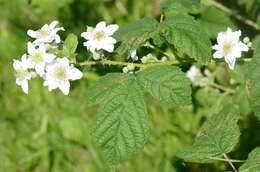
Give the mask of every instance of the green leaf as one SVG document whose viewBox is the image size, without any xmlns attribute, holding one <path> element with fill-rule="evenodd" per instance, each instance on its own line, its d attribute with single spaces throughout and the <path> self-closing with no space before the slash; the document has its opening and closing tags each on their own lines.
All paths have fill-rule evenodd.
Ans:
<svg viewBox="0 0 260 172">
<path fill-rule="evenodd" d="M 98 101 L 100 105 L 93 128 L 93 134 L 96 144 L 102 149 L 104 154 L 106 158 L 110 164 L 115 165 L 121 161 L 130 158 L 137 153 L 142 150 L 144 145 L 147 141 L 148 137 L 148 124 L 147 111 L 146 106 L 144 100 L 144 92 L 141 87 L 137 82 L 135 76 L 131 75 L 121 74 L 109 74 L 102 79 L 97 84 L 99 88 L 105 92 L 103 96 L 98 95 Z M 104 88 L 100 88 L 102 84 Z"/>
<path fill-rule="evenodd" d="M 228 16 L 223 12 L 214 7 L 206 7 L 202 12 L 200 17 L 198 21 L 203 29 L 204 29 L 209 36 L 209 37 L 214 38 L 216 37 L 218 32 L 225 31 L 227 27 L 231 27 L 233 25 L 232 22 Z"/>
<path fill-rule="evenodd" d="M 204 64 L 210 60 L 211 56 L 211 43 L 209 37 L 204 32 L 198 22 L 191 17 L 187 15 L 175 15 L 170 18 L 165 20 L 162 24 L 162 34 L 166 39 L 169 43 L 173 44 L 179 52 L 187 54 L 190 58 L 193 58 L 199 62 L 199 63 Z"/>
<path fill-rule="evenodd" d="M 71 57 L 75 56 L 75 54 L 77 47 L 78 43 L 78 39 L 76 35 L 72 34 L 69 34 L 66 39 L 63 45 L 63 49 L 65 57 L 66 56 Z"/>
<path fill-rule="evenodd" d="M 181 151 L 177 152 L 177 156 L 189 162 L 205 163 L 209 163 L 214 162 L 214 158 L 220 158 L 223 154 L 228 153 L 233 150 L 233 149 L 239 140 L 240 132 L 237 123 L 239 119 L 239 113 L 237 109 L 232 104 L 228 104 L 218 113 L 212 116 L 203 126 L 200 131 L 198 136 L 193 145 Z"/>
<path fill-rule="evenodd" d="M 140 83 L 144 88 L 147 92 L 148 92 L 155 98 L 165 103 L 176 106 L 181 105 L 187 105 L 191 104 L 191 91 L 190 82 L 183 72 L 178 67 L 167 65 L 155 65 L 157 66 L 150 67 L 146 69 L 139 72 L 138 71 L 137 77 Z"/>
<path fill-rule="evenodd" d="M 257 36 L 254 42 L 255 51 L 251 62 L 248 66 L 246 85 L 246 89 L 247 95 L 249 99 L 250 103 L 251 106 L 253 111 L 257 117 L 260 122 L 260 67 L 259 69 L 260 61 L 260 36 Z"/>
<path fill-rule="evenodd" d="M 117 47 L 117 52 L 121 55 L 129 53 L 129 51 L 139 48 L 142 45 L 148 40 L 158 34 L 158 23 L 155 19 L 147 17 L 140 20 L 126 25 L 119 28 L 119 30 L 115 33 L 114 37 L 119 43 L 120 44 L 118 48 Z"/>
<path fill-rule="evenodd" d="M 251 152 L 249 154 L 248 158 L 244 164 L 239 168 L 239 172 L 256 172 L 260 171 L 260 147 L 258 147 Z"/>
<path fill-rule="evenodd" d="M 174 15 L 182 13 L 184 14 L 189 13 L 198 13 L 198 12 L 200 8 L 200 1 L 198 0 L 163 0 L 161 4 L 161 10 L 163 14 L 164 14 L 166 18 L 168 18 Z"/>
</svg>

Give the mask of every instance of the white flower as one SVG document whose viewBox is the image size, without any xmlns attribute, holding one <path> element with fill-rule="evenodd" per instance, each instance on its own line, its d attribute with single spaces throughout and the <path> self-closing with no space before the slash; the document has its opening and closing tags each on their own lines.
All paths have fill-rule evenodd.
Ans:
<svg viewBox="0 0 260 172">
<path fill-rule="evenodd" d="M 24 93 L 28 94 L 28 79 L 29 81 L 32 77 L 31 73 L 28 70 L 28 63 L 27 59 L 26 54 L 22 56 L 21 61 L 17 60 L 14 60 L 13 63 L 13 68 L 15 69 L 16 75 L 15 73 L 16 77 L 16 84 L 20 86 L 21 86 L 21 87 L 24 92 Z"/>
<path fill-rule="evenodd" d="M 208 82 L 208 78 L 204 77 L 201 72 L 200 69 L 199 69 L 195 66 L 193 65 L 186 73 L 186 75 L 191 81 L 194 86 L 206 86 Z"/>
<path fill-rule="evenodd" d="M 232 31 L 229 27 L 226 32 L 222 32 L 218 34 L 217 41 L 218 44 L 214 45 L 212 48 L 217 51 L 213 54 L 214 59 L 215 58 L 219 58 L 217 59 L 224 58 L 226 63 L 228 63 L 230 69 L 234 69 L 236 59 L 241 57 L 243 51 L 247 52 L 249 50 L 248 46 L 240 41 L 239 39 L 241 35 L 241 31 L 237 31 L 233 32 Z"/>
<path fill-rule="evenodd" d="M 52 43 L 54 40 L 56 43 L 60 43 L 61 42 L 60 37 L 57 33 L 59 31 L 64 31 L 64 29 L 65 28 L 61 27 L 56 28 L 58 21 L 54 21 L 49 24 L 50 25 L 46 24 L 40 29 L 36 31 L 30 30 L 27 31 L 27 34 L 31 37 L 37 39 L 33 42 L 36 43 Z"/>
<path fill-rule="evenodd" d="M 27 46 L 28 52 L 29 53 L 28 58 L 28 63 L 29 63 L 31 68 L 35 68 L 37 74 L 40 74 L 38 75 L 43 76 L 45 72 L 45 69 L 46 63 L 49 63 L 53 61 L 56 57 L 55 55 L 47 53 L 44 44 L 35 45 L 29 42 Z"/>
<path fill-rule="evenodd" d="M 129 56 L 132 60 L 133 61 L 137 61 L 138 60 L 137 51 L 138 50 L 133 50 L 131 51 L 130 52 Z"/>
<path fill-rule="evenodd" d="M 49 91 L 51 91 L 54 89 L 58 88 L 62 91 L 64 95 L 68 95 L 69 94 L 70 86 L 70 80 L 77 80 L 83 77 L 83 75 L 81 71 L 76 68 L 72 65 L 69 64 L 69 60 L 66 58 L 58 58 L 51 63 L 52 64 L 47 65 L 46 70 L 46 74 L 44 78 L 45 79 L 44 84 L 44 86 L 47 86 Z"/>
<path fill-rule="evenodd" d="M 106 26 L 106 23 L 103 21 L 97 24 L 95 28 L 89 27 L 88 26 L 87 32 L 84 32 L 80 35 L 88 41 L 84 42 L 84 46 L 86 46 L 93 54 L 96 50 L 97 51 L 102 49 L 111 53 L 114 49 L 114 45 L 116 42 L 116 40 L 112 37 L 111 37 L 114 33 L 114 32 L 118 30 L 119 26 L 115 24 Z"/>
</svg>

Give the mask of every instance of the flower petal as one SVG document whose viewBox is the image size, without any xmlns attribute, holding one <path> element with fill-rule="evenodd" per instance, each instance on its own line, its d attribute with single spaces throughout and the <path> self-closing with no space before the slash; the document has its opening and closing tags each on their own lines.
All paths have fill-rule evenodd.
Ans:
<svg viewBox="0 0 260 172">
<path fill-rule="evenodd" d="M 59 85 L 59 89 L 63 92 L 64 95 L 68 95 L 70 90 L 70 85 L 69 81 L 65 81 Z"/>
<path fill-rule="evenodd" d="M 107 26 L 105 30 L 106 34 L 109 36 L 113 35 L 115 31 L 116 32 L 118 30 L 119 26 L 115 24 L 113 24 L 108 26 Z"/>
</svg>

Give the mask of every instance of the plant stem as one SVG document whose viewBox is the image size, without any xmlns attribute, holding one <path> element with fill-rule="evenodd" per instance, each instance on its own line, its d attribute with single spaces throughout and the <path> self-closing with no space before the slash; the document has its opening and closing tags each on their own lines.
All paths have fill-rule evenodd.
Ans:
<svg viewBox="0 0 260 172">
<path fill-rule="evenodd" d="M 132 64 L 136 67 L 139 68 L 143 68 L 154 65 L 162 64 L 171 65 L 175 65 L 180 63 L 177 61 L 167 61 L 155 63 L 142 64 L 138 63 L 134 63 L 118 61 L 113 61 L 105 59 L 104 59 L 100 61 L 87 61 L 79 63 L 76 63 L 77 65 L 82 66 L 90 66 L 99 64 L 106 65 L 124 66 L 126 66 L 130 64 Z"/>
<path fill-rule="evenodd" d="M 260 26 L 256 23 L 255 22 L 240 15 L 233 12 L 232 10 L 218 2 L 213 0 L 203 0 L 202 2 L 204 5 L 211 6 L 211 5 L 214 6 L 219 9 L 226 13 L 226 14 L 234 17 L 238 20 L 241 21 L 247 25 L 252 27 L 256 30 L 260 30 Z"/>
<path fill-rule="evenodd" d="M 221 90 L 226 92 L 227 94 L 231 94 L 235 92 L 235 90 L 230 88 L 225 87 L 216 83 L 211 83 L 210 86 L 214 87 Z"/>
<path fill-rule="evenodd" d="M 229 158 L 226 154 L 223 154 L 224 157 L 227 161 L 234 171 L 235 172 L 237 172 L 237 170 Z"/>
<path fill-rule="evenodd" d="M 237 163 L 243 163 L 246 161 L 244 160 L 239 160 L 229 159 L 230 162 Z M 227 159 L 220 158 L 212 157 L 210 159 L 219 161 L 223 161 L 227 162 Z"/>
</svg>

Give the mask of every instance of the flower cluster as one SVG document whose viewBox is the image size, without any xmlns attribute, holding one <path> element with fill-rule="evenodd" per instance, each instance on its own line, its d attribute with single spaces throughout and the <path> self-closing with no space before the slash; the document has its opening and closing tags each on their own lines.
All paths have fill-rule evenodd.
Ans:
<svg viewBox="0 0 260 172">
<path fill-rule="evenodd" d="M 246 52 L 248 51 L 251 44 L 249 41 L 249 39 L 246 39 L 243 41 L 248 43 L 246 44 L 244 43 L 239 40 L 239 39 L 241 35 L 241 30 L 233 32 L 229 27 L 226 31 L 227 32 L 222 32 L 218 34 L 217 41 L 218 44 L 217 44 L 211 47 L 216 51 L 213 55 L 213 57 L 219 59 L 224 58 L 225 61 L 228 65 L 231 70 L 233 70 L 235 65 L 236 60 L 241 57 L 242 53 L 242 52 Z"/>
<path fill-rule="evenodd" d="M 28 54 L 24 54 L 20 60 L 14 60 L 13 65 L 16 72 L 16 82 L 22 89 L 28 95 L 28 81 L 37 76 L 41 77 L 44 81 L 43 85 L 48 87 L 48 90 L 51 91 L 54 89 L 59 88 L 65 95 L 69 94 L 70 85 L 69 80 L 76 80 L 82 78 L 83 75 L 80 70 L 79 70 L 72 65 L 70 65 L 69 60 L 65 57 L 61 58 L 56 56 L 53 52 L 53 50 L 57 49 L 57 45 L 61 42 L 60 36 L 58 35 L 58 31 L 64 31 L 64 27 L 56 27 L 58 23 L 57 21 L 54 21 L 49 24 L 45 24 L 42 28 L 36 31 L 28 30 L 27 34 L 31 37 L 35 39 L 33 42 L 28 42 L 27 46 L 27 50 Z"/>
<path fill-rule="evenodd" d="M 95 28 L 91 27 L 88 27 L 86 32 L 83 32 L 81 35 L 83 38 L 87 40 L 84 44 L 87 48 L 89 50 L 93 53 L 93 59 L 96 60 L 101 59 L 99 58 L 103 56 L 101 55 L 99 55 L 101 50 L 104 50 L 110 53 L 112 53 L 114 50 L 114 44 L 116 44 L 116 40 L 111 36 L 118 30 L 119 26 L 115 24 L 109 25 L 105 24 L 107 23 L 103 21 L 97 24 Z"/>
</svg>

